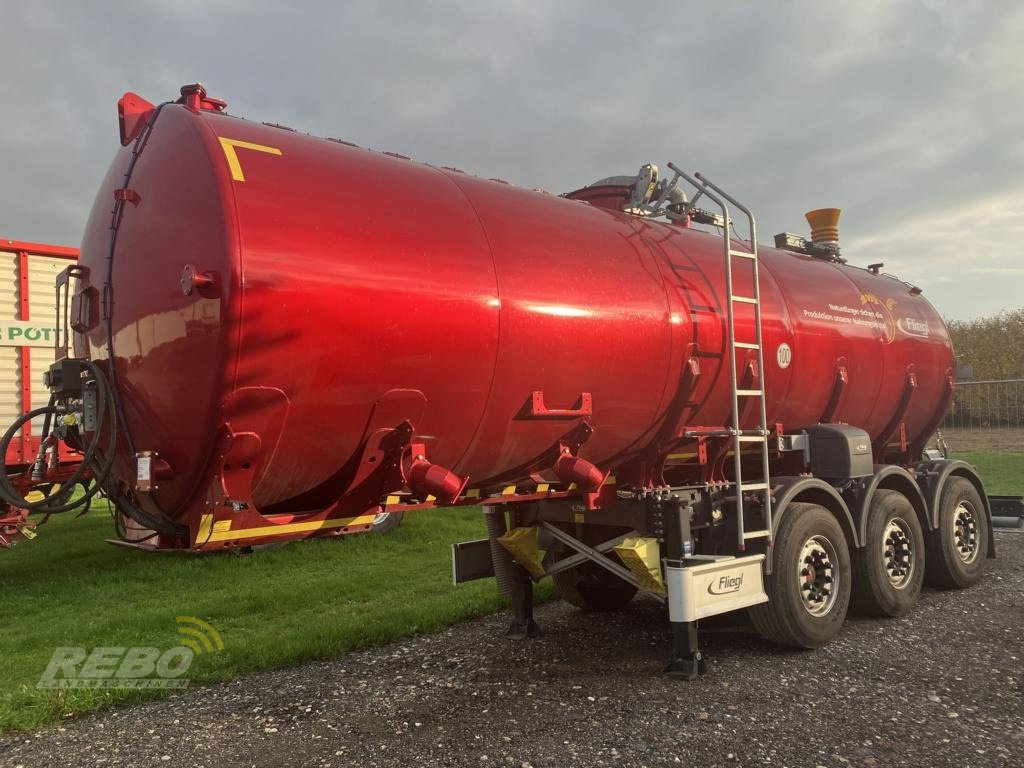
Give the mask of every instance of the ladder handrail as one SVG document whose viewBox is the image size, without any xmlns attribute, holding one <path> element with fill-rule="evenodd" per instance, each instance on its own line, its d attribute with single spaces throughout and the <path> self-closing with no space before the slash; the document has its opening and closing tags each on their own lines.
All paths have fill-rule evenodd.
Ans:
<svg viewBox="0 0 1024 768">
<path fill-rule="evenodd" d="M 764 352 L 760 298 L 759 266 L 757 256 L 757 242 L 755 217 L 749 209 L 697 171 L 694 175 L 747 215 L 748 219 L 750 239 L 750 248 L 755 257 L 753 261 L 753 279 L 755 306 L 755 325 L 757 350 L 757 360 L 762 392 L 765 391 L 765 379 Z M 760 400 L 760 418 L 762 429 L 767 430 L 766 399 L 762 396 Z M 762 470 L 766 483 L 769 477 L 769 462 L 766 444 L 762 453 Z M 765 505 L 766 527 L 771 530 L 772 522 L 770 494 L 766 494 Z"/>
<path fill-rule="evenodd" d="M 731 203 L 738 209 L 744 212 L 752 223 L 753 221 L 753 213 L 745 206 L 716 185 L 699 172 L 695 172 L 695 177 L 705 185 L 709 187 Z M 752 230 L 752 243 L 756 245 L 756 239 Z"/>
<path fill-rule="evenodd" d="M 726 297 L 732 404 L 732 423 L 729 431 L 733 442 L 738 548 L 743 552 L 747 538 L 764 537 L 771 543 L 772 512 L 765 389 L 764 351 L 755 218 L 749 209 L 697 171 L 694 179 L 670 162 L 668 166 L 677 176 L 683 178 L 698 191 L 688 207 L 702 195 L 718 205 L 723 213 L 723 233 L 726 280 Z M 739 391 L 736 355 L 737 345 L 735 327 L 734 303 L 743 297 L 736 297 L 733 292 L 732 258 L 744 255 L 752 262 L 753 301 L 745 300 L 754 305 L 755 347 L 759 381 L 759 388 L 748 393 L 744 389 L 743 396 L 757 396 L 759 403 L 759 429 L 763 482 L 743 484 L 742 474 L 741 445 L 744 432 L 740 426 Z M 763 491 L 765 529 L 745 532 L 743 493 L 744 487 Z M 734 250 L 730 233 L 732 224 L 728 202 L 747 215 L 750 235 L 749 254 Z M 745 342 L 742 348 L 749 349 L 749 342 Z"/>
</svg>

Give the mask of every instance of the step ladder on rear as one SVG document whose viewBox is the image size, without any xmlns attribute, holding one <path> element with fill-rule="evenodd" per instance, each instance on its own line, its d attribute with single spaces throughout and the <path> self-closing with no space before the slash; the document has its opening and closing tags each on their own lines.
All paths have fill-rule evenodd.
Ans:
<svg viewBox="0 0 1024 768">
<path fill-rule="evenodd" d="M 687 431 L 688 436 L 713 434 L 732 437 L 736 494 L 737 544 L 739 551 L 744 551 L 748 540 L 758 538 L 771 539 L 772 521 L 772 505 L 769 466 L 769 434 L 766 415 L 762 327 L 755 218 L 749 209 L 698 172 L 693 179 L 670 162 L 667 167 L 698 190 L 687 204 L 684 214 L 694 210 L 694 205 L 703 196 L 720 207 L 725 266 L 727 302 L 727 334 L 729 353 L 732 405 L 731 422 L 725 430 L 713 433 L 706 430 Z M 737 350 L 753 350 L 756 354 L 758 389 L 743 389 L 739 388 L 739 368 L 736 357 Z M 741 449 L 748 444 L 758 444 L 761 455 L 761 480 L 754 482 L 744 481 Z M 754 314 L 754 339 L 737 340 L 735 315 L 737 304 L 752 305 Z M 751 241 L 737 249 L 730 233 L 732 226 L 729 204 L 747 216 Z M 764 528 L 748 529 L 745 524 L 744 497 L 752 494 L 760 497 Z M 750 268 L 752 277 L 752 296 L 737 295 L 734 290 L 734 269 Z M 750 399 L 756 400 L 759 422 L 755 428 L 742 429 L 740 424 L 741 404 L 747 405 Z"/>
</svg>

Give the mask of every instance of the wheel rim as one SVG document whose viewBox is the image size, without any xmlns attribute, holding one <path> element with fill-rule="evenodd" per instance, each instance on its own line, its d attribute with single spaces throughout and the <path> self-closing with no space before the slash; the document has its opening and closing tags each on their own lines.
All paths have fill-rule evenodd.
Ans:
<svg viewBox="0 0 1024 768">
<path fill-rule="evenodd" d="M 818 617 L 826 615 L 835 605 L 838 593 L 837 572 L 836 567 L 838 560 L 834 546 L 825 536 L 816 535 L 807 539 L 801 549 L 797 567 L 797 582 L 802 605 L 809 614 Z"/>
<path fill-rule="evenodd" d="M 902 589 L 910 583 L 916 569 L 917 554 L 914 550 L 910 527 L 904 519 L 897 517 L 889 520 L 884 531 L 882 543 L 883 553 L 883 562 L 887 578 L 892 586 L 897 589 Z"/>
<path fill-rule="evenodd" d="M 977 511 L 969 501 L 960 501 L 952 516 L 952 537 L 954 548 L 962 563 L 968 564 L 974 561 L 979 554 L 978 515 Z"/>
<path fill-rule="evenodd" d="M 380 512 L 375 515 L 373 521 L 372 525 L 377 526 L 383 524 L 389 517 L 391 513 L 387 512 Z"/>
</svg>

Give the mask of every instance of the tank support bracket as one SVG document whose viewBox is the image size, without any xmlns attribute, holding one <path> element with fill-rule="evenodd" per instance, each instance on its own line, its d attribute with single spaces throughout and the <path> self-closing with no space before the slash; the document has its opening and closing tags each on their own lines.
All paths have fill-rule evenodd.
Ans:
<svg viewBox="0 0 1024 768">
<path fill-rule="evenodd" d="M 605 556 L 600 550 L 590 547 L 564 531 L 560 528 L 546 521 L 541 521 L 540 525 L 555 539 L 597 565 L 607 570 L 627 582 L 635 586 L 639 589 L 644 589 L 630 570 Z M 660 600 L 665 599 L 658 595 L 653 595 Z"/>
</svg>

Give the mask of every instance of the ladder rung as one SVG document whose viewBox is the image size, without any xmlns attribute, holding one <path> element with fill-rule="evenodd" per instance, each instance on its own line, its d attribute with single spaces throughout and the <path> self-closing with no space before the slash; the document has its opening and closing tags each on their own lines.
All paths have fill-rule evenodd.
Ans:
<svg viewBox="0 0 1024 768">
<path fill-rule="evenodd" d="M 730 297 L 731 300 L 735 302 L 751 304 L 756 304 L 758 303 L 756 299 L 749 297 L 739 296 L 735 296 L 735 295 Z"/>
<path fill-rule="evenodd" d="M 748 531 L 744 532 L 743 536 L 745 540 L 749 539 L 766 537 L 770 537 L 771 533 L 769 530 L 756 530 L 752 531 Z"/>
<path fill-rule="evenodd" d="M 737 390 L 736 392 L 737 396 L 751 397 L 763 395 L 763 391 L 759 389 L 754 390 Z"/>
<path fill-rule="evenodd" d="M 755 343 L 741 342 L 734 342 L 735 348 L 758 350 L 761 346 Z"/>
<path fill-rule="evenodd" d="M 745 484 L 741 483 L 738 488 L 742 491 L 767 490 L 768 488 L 768 483 L 753 483 Z"/>
<path fill-rule="evenodd" d="M 733 257 L 738 257 L 752 259 L 756 259 L 758 254 L 744 251 L 730 250 L 729 254 Z"/>
<path fill-rule="evenodd" d="M 766 441 L 768 438 L 765 436 L 758 436 L 742 435 L 737 437 L 740 442 L 747 442 L 749 443 Z"/>
</svg>

